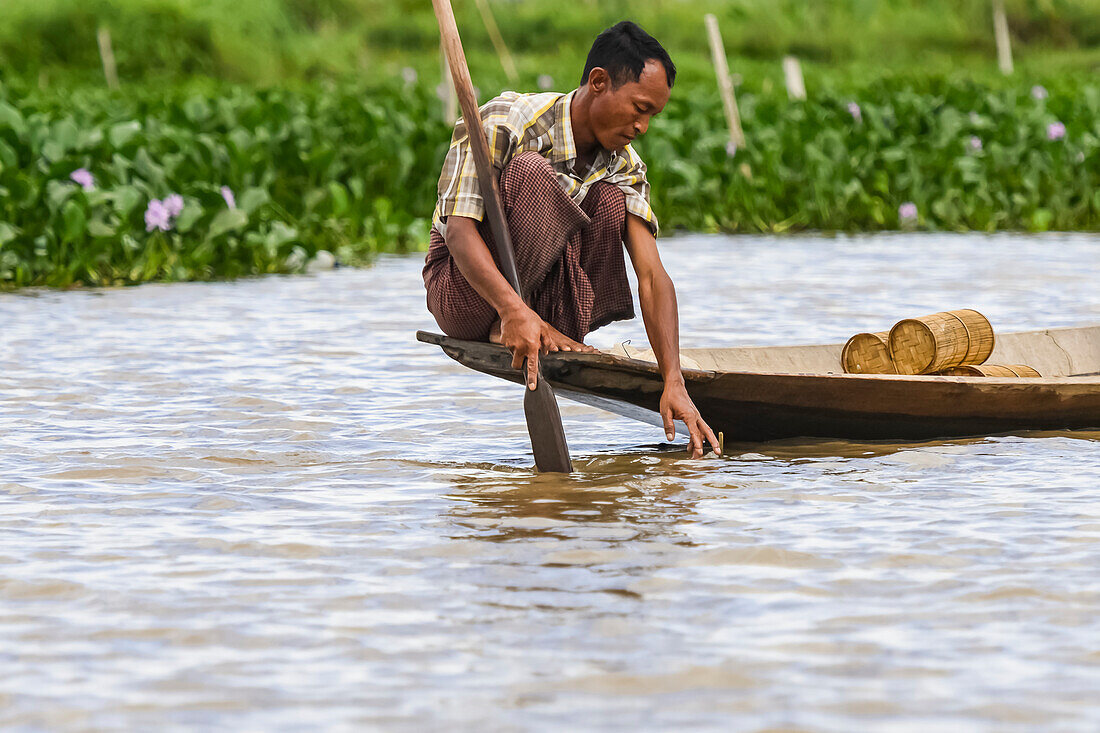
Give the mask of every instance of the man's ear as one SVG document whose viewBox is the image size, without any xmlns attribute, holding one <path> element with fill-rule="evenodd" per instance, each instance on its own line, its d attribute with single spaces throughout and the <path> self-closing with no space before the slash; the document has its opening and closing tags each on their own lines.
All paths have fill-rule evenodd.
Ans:
<svg viewBox="0 0 1100 733">
<path fill-rule="evenodd" d="M 608 72 L 601 67 L 594 67 L 590 72 L 588 79 L 588 84 L 594 93 L 601 94 L 611 89 L 611 81 Z"/>
</svg>

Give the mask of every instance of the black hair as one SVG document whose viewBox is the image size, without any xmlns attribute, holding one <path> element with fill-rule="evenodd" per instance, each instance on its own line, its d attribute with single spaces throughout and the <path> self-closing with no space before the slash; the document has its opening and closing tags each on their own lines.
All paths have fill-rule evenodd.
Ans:
<svg viewBox="0 0 1100 733">
<path fill-rule="evenodd" d="M 647 61 L 654 58 L 664 66 L 669 89 L 673 85 L 676 73 L 676 68 L 669 55 L 657 40 L 632 21 L 622 21 L 598 34 L 589 52 L 581 81 L 582 86 L 587 83 L 592 69 L 598 67 L 605 69 L 611 77 L 612 86 L 616 88 L 629 81 L 638 81 Z"/>
</svg>

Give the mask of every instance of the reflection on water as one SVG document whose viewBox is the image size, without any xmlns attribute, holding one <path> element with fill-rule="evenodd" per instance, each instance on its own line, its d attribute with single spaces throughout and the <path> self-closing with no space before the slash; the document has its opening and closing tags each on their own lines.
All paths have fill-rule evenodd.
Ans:
<svg viewBox="0 0 1100 733">
<path fill-rule="evenodd" d="M 562 408 L 578 471 L 567 478 L 532 474 L 519 387 L 466 371 L 412 336 L 427 326 L 417 257 L 384 259 L 374 269 L 232 283 L 168 285 L 90 292 L 31 291 L 0 299 L 0 727 L 86 730 L 380 728 L 397 730 L 722 729 L 767 730 L 1091 730 L 1100 725 L 1100 504 L 1100 431 L 1084 431 L 896 444 L 811 440 L 726 445 L 729 455 L 693 461 L 660 441 L 660 430 L 563 402 Z M 888 237 L 854 239 L 690 237 L 661 243 L 682 301 L 685 346 L 834 341 L 883 321 L 953 307 L 976 307 L 1003 330 L 1100 322 L 1095 289 L 1096 237 Z M 597 345 L 645 337 L 636 321 L 594 334 Z"/>
<path fill-rule="evenodd" d="M 685 460 L 666 461 L 658 455 L 625 455 L 618 457 L 595 457 L 576 461 L 576 475 L 566 482 L 553 475 L 541 475 L 526 471 L 505 472 L 489 471 L 453 479 L 454 491 L 449 495 L 457 502 L 451 513 L 463 526 L 469 526 L 478 539 L 501 542 L 538 536 L 563 537 L 562 528 L 583 522 L 582 534 L 593 539 L 634 539 L 662 531 L 691 514 L 691 504 L 683 495 L 684 481 L 703 474 L 696 463 L 685 470 Z"/>
</svg>

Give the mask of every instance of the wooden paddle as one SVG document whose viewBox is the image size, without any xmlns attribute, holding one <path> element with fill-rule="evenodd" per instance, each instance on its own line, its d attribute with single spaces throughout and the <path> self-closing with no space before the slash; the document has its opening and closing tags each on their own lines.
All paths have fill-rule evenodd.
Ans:
<svg viewBox="0 0 1100 733">
<path fill-rule="evenodd" d="M 488 144 L 473 91 L 472 83 L 450 0 L 432 0 L 450 70 L 470 142 L 480 186 L 503 274 L 520 296 L 524 297 L 518 275 L 513 247 L 505 218 L 497 180 L 493 172 Z M 539 368 L 535 390 L 525 389 L 524 410 L 537 470 L 551 472 L 572 472 L 572 466 L 559 410 L 553 390 Z"/>
</svg>

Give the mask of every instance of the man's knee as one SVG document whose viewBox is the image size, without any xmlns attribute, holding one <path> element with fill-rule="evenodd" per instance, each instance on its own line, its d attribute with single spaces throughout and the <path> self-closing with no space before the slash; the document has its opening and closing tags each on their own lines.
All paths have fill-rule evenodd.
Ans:
<svg viewBox="0 0 1100 733">
<path fill-rule="evenodd" d="M 529 185 L 542 183 L 553 182 L 555 174 L 548 160 L 539 153 L 532 151 L 527 151 L 514 156 L 506 165 L 501 174 L 500 185 L 502 190 L 517 185 Z"/>
<path fill-rule="evenodd" d="M 607 182 L 597 182 L 589 191 L 585 200 L 586 205 L 582 207 L 596 225 L 605 225 L 620 229 L 625 225 L 626 206 L 625 193 L 617 186 Z"/>
<path fill-rule="evenodd" d="M 594 208 L 598 210 L 604 210 L 614 212 L 621 211 L 625 211 L 625 194 L 619 186 L 605 181 L 601 181 L 593 185 L 590 189 L 589 196 L 593 197 Z"/>
<path fill-rule="evenodd" d="M 427 299 L 428 307 L 440 328 L 446 335 L 460 339 L 482 341 L 487 340 L 490 327 L 496 317 L 495 310 L 477 294 L 463 279 L 461 282 L 452 281 L 447 286 L 430 288 Z"/>
</svg>

